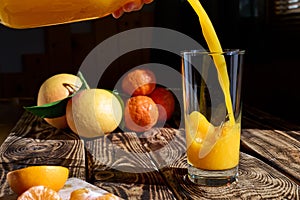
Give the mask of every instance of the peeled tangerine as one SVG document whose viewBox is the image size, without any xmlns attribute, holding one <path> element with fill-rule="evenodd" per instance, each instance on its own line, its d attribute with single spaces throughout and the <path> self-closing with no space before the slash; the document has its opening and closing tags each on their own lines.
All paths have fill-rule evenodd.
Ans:
<svg viewBox="0 0 300 200">
<path fill-rule="evenodd" d="M 81 91 L 70 99 L 67 105 L 66 112 L 66 116 L 67 122 L 72 131 L 76 133 L 85 138 L 90 138 L 102 136 L 106 133 L 109 133 L 115 130 L 119 125 L 121 121 L 122 117 L 122 108 L 121 104 L 119 100 L 113 93 L 103 89 L 87 89 L 82 91 Z"/>
<path fill-rule="evenodd" d="M 37 105 L 39 106 L 57 101 L 61 100 L 67 97 L 77 91 L 81 87 L 82 83 L 79 77 L 76 76 L 71 74 L 67 74 L 63 73 L 64 74 L 58 74 L 51 77 L 44 82 L 43 83 L 40 88 L 38 94 L 37 101 Z M 67 128 L 67 123 L 65 115 L 60 117 L 54 118 L 44 118 L 45 121 L 51 125 L 57 128 Z"/>
<path fill-rule="evenodd" d="M 38 186 L 34 186 L 29 189 L 20 195 L 17 200 L 53 200 L 62 200 L 58 193 L 50 188 L 40 185 Z"/>
<path fill-rule="evenodd" d="M 219 127 L 215 127 L 207 121 L 207 120 L 200 112 L 194 111 L 189 115 L 189 121 L 185 124 L 187 124 L 187 152 L 188 162 L 194 166 L 201 169 L 210 170 L 218 170 L 229 169 L 234 167 L 238 164 L 239 156 L 240 132 L 240 123 L 236 123 L 232 126 L 228 121 Z"/>
</svg>

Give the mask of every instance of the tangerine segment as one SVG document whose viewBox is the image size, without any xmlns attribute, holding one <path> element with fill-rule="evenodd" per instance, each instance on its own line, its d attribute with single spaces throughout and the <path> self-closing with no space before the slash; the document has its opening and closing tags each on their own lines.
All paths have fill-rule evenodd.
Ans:
<svg viewBox="0 0 300 200">
<path fill-rule="evenodd" d="M 215 130 L 221 131 L 221 133 L 216 133 L 218 134 L 218 138 L 213 144 L 209 142 L 203 141 L 205 142 L 200 142 L 195 139 L 191 142 L 190 146 L 188 146 L 187 152 L 188 162 L 195 167 L 206 170 L 219 170 L 230 169 L 238 165 L 239 158 L 240 136 L 240 123 L 235 123 L 232 127 L 227 121 L 223 126 Z M 209 150 L 204 157 L 201 151 L 206 151 L 208 148 Z"/>
<path fill-rule="evenodd" d="M 32 166 L 28 167 L 12 171 L 7 174 L 7 180 L 11 188 L 15 193 L 19 195 L 21 194 L 30 188 L 34 186 L 38 186 L 42 185 L 49 188 L 55 190 L 53 191 L 58 191 L 63 187 L 65 183 L 68 178 L 69 172 L 68 168 L 67 168 L 60 166 Z"/>
<path fill-rule="evenodd" d="M 90 190 L 85 188 L 81 188 L 73 191 L 70 196 L 70 200 L 119 200 L 120 198 L 116 196 L 111 193 L 102 194 L 94 192 Z"/>
<path fill-rule="evenodd" d="M 61 198 L 56 191 L 53 190 L 44 186 L 34 186 L 32 187 L 20 195 L 17 200 L 61 200 Z"/>
</svg>

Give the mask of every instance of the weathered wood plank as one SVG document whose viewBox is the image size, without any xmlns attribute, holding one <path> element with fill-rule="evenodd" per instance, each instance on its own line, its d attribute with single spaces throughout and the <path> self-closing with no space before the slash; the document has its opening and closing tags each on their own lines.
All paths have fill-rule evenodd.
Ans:
<svg viewBox="0 0 300 200">
<path fill-rule="evenodd" d="M 252 128 L 256 128 L 272 130 L 281 130 L 286 131 L 289 135 L 293 137 L 297 140 L 300 141 L 300 125 L 296 124 L 290 122 L 274 116 L 257 109 L 249 106 L 244 106 L 245 108 L 243 114 L 243 121 L 242 126 L 247 129 Z"/>
<path fill-rule="evenodd" d="M 179 158 L 185 155 L 186 153 L 186 146 L 185 141 L 184 130 L 182 129 L 179 130 L 171 128 L 157 128 L 145 133 L 143 133 L 143 138 L 142 136 L 141 140 L 144 146 L 147 150 L 152 158 L 158 169 L 160 169 L 171 164 Z"/>
<path fill-rule="evenodd" d="M 93 184 L 106 190 L 112 193 L 125 199 L 159 199 L 174 200 L 175 198 L 172 192 L 164 182 L 161 176 L 158 172 L 138 173 L 125 173 L 120 171 L 110 170 L 99 171 L 100 175 L 96 171 L 95 175 L 97 179 Z M 109 175 L 109 178 L 102 178 Z M 103 173 L 107 173 L 104 176 Z M 100 180 L 99 177 L 102 177 Z"/>
<path fill-rule="evenodd" d="M 165 167 L 159 168 L 165 179 L 169 185 L 177 199 L 232 199 L 271 198 L 296 199 L 300 197 L 299 185 L 272 167 L 261 161 L 251 156 L 241 152 L 240 166 L 239 172 L 240 174 L 238 183 L 233 184 L 221 187 L 203 187 L 192 183 L 186 179 L 187 169 L 186 154 L 182 154 L 186 145 L 182 145 L 185 138 L 184 131 L 172 131 L 164 129 L 160 129 L 161 133 L 156 133 L 159 137 L 154 137 L 147 141 L 152 141 L 156 150 L 158 142 L 162 144 L 164 140 L 168 148 L 165 152 L 161 150 L 161 153 L 151 154 L 154 160 L 158 163 L 165 160 L 170 162 L 169 156 L 173 156 L 173 163 L 169 163 L 169 165 L 159 164 Z M 172 134 L 177 133 L 176 135 L 178 139 L 171 142 L 170 144 L 168 140 L 174 136 L 170 137 Z M 151 146 L 148 142 L 146 146 Z M 174 155 L 179 155 L 176 159 Z M 173 152 L 171 154 L 166 152 Z M 165 138 L 162 141 L 161 138 Z"/>
<path fill-rule="evenodd" d="M 26 167 L 29 166 L 36 165 L 33 163 L 30 165 L 20 165 L 16 166 L 15 164 L 7 163 L 0 163 L 0 197 L 1 197 L 8 194 L 14 194 L 7 182 L 6 177 L 7 173 L 13 170 Z M 65 166 L 69 168 L 69 177 L 74 177 L 79 176 L 79 178 L 84 180 L 85 177 L 83 176 L 85 175 L 83 172 L 82 167 L 71 167 Z"/>
<path fill-rule="evenodd" d="M 0 164 L 0 187 L 1 185 L 0 190 L 0 197 L 3 196 L 5 195 L 3 194 L 13 194 L 13 193 L 10 188 L 7 181 L 6 182 L 7 169 L 9 169 L 9 166 L 6 164 Z"/>
<path fill-rule="evenodd" d="M 253 155 L 241 153 L 238 183 L 220 187 L 204 187 L 196 185 L 186 180 L 187 167 L 185 149 L 185 135 L 184 130 L 178 130 L 170 128 L 156 128 L 142 134 L 130 132 L 122 133 L 115 133 L 91 140 L 82 141 L 77 135 L 69 131 L 58 130 L 50 126 L 42 120 L 30 114 L 25 112 L 14 128 L 9 136 L 0 148 L 0 199 L 5 194 L 12 194 L 5 179 L 8 171 L 30 165 L 57 164 L 70 167 L 70 177 L 78 177 L 84 180 L 87 170 L 88 181 L 100 187 L 125 199 L 300 199 L 299 172 L 299 133 L 296 127 L 279 125 L 281 129 L 274 130 L 272 123 L 263 116 L 256 115 L 255 121 L 247 117 L 243 119 L 247 125 L 261 126 L 261 129 L 243 129 L 241 144 L 242 150 Z"/>
<path fill-rule="evenodd" d="M 115 133 L 93 140 L 86 142 L 86 147 L 94 159 L 93 172 L 93 184 L 98 186 L 125 199 L 174 199 L 174 197 L 166 185 L 163 179 L 152 161 L 150 156 L 141 143 L 137 134 L 132 132 L 127 132 L 125 133 Z"/>
<path fill-rule="evenodd" d="M 75 166 L 78 168 L 82 167 L 84 171 L 85 167 L 84 150 L 84 145 L 78 136 L 70 131 L 59 130 L 47 124 L 42 119 L 25 112 L 17 124 L 13 129 L 11 133 L 0 147 L 0 163 L 10 163 L 18 166 L 35 164 L 33 165 L 40 165 L 44 164 L 51 165 Z"/>
<path fill-rule="evenodd" d="M 68 167 L 70 171 L 70 177 L 76 177 L 85 180 L 86 176 L 84 143 L 78 136 L 70 131 L 56 129 L 49 125 L 41 119 L 27 112 L 25 112 L 12 130 L 10 134 L 1 146 L 0 149 L 0 157 L 1 173 L 0 188 L 7 188 L 6 175 L 9 171 L 33 165 L 58 165 Z M 8 189 L 4 189 L 5 191 L 1 191 L 0 196 L 3 196 L 4 192 Z"/>
<path fill-rule="evenodd" d="M 265 162 L 282 172 L 300 184 L 300 142 L 292 137 L 284 131 L 274 130 L 245 129 L 243 129 L 241 137 L 241 142 L 243 149 L 250 153 L 254 154 Z"/>
<path fill-rule="evenodd" d="M 186 159 L 180 159 L 168 168 L 161 169 L 163 174 L 164 174 L 175 194 L 178 199 L 288 199 L 292 200 L 300 198 L 300 193 L 299 186 L 281 173 L 268 165 L 249 155 L 242 153 L 241 154 L 239 174 L 239 179 L 237 183 L 232 184 L 220 187 L 206 187 L 195 185 L 186 179 L 187 168 L 181 163 Z"/>
</svg>

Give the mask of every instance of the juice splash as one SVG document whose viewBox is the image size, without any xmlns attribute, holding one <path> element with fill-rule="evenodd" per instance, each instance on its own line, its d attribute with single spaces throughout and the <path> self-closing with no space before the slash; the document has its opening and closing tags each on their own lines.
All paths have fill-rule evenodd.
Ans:
<svg viewBox="0 0 300 200">
<path fill-rule="evenodd" d="M 194 10 L 198 15 L 203 34 L 213 58 L 217 70 L 219 82 L 224 95 L 229 121 L 225 122 L 218 127 L 214 127 L 200 112 L 196 111 L 192 112 L 186 119 L 186 128 L 187 152 L 188 162 L 194 166 L 194 167 L 206 170 L 220 170 L 231 169 L 238 165 L 239 157 L 240 131 L 240 118 L 236 121 L 234 117 L 231 98 L 230 96 L 229 79 L 225 59 L 223 55 L 218 54 L 218 55 L 213 52 L 223 52 L 219 41 L 217 35 L 209 18 L 202 6 L 199 0 L 188 0 Z"/>
<path fill-rule="evenodd" d="M 228 121 L 218 127 L 213 126 L 201 113 L 197 111 L 193 111 L 189 116 L 188 122 L 186 124 L 186 137 L 188 162 L 197 168 L 207 170 L 219 170 L 230 169 L 238 165 L 239 158 L 240 129 L 240 123 L 236 123 L 232 126 Z"/>
</svg>

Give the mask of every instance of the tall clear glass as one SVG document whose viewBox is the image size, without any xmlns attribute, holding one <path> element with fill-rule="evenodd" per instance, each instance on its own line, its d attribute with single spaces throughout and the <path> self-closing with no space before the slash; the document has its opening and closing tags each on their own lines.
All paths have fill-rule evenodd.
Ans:
<svg viewBox="0 0 300 200">
<path fill-rule="evenodd" d="M 244 51 L 237 49 L 231 50 L 224 50 L 224 52 L 210 52 L 199 50 L 182 51 L 182 57 L 183 89 L 184 113 L 187 151 L 188 173 L 189 180 L 195 183 L 203 185 L 216 186 L 231 183 L 237 180 L 238 172 L 240 142 L 241 124 L 241 92 L 242 74 Z"/>
</svg>

